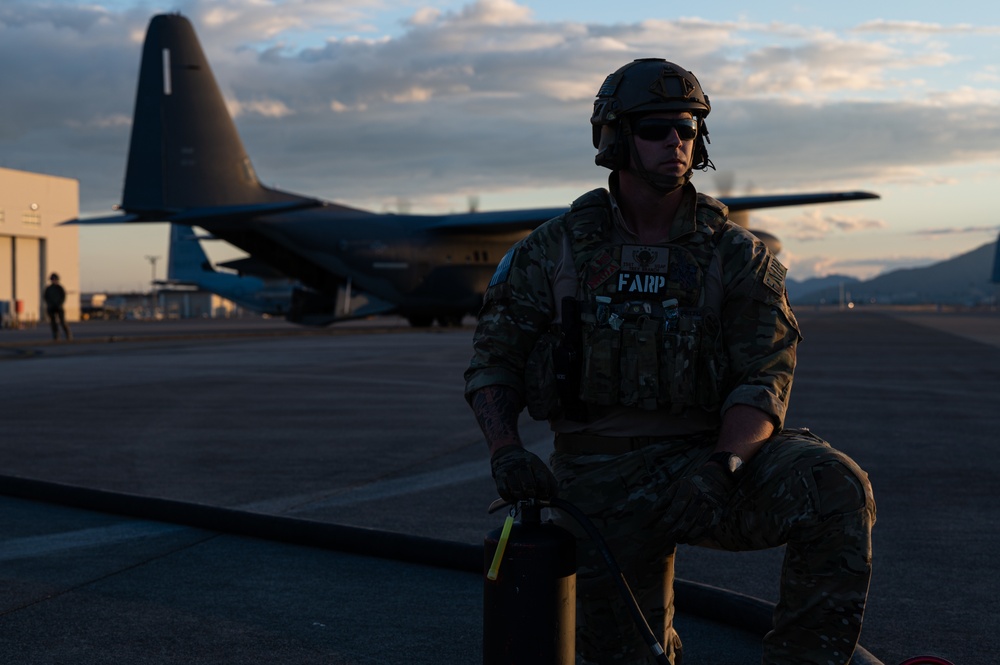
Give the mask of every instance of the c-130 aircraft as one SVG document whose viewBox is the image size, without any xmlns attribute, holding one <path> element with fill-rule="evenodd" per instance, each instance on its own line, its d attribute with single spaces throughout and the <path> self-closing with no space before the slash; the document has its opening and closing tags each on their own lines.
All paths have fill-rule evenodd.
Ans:
<svg viewBox="0 0 1000 665">
<path fill-rule="evenodd" d="M 336 320 L 396 312 L 415 326 L 458 325 L 466 314 L 477 314 L 496 265 L 510 247 L 538 225 L 566 211 L 569 207 L 424 216 L 374 213 L 265 186 L 258 180 L 190 21 L 177 13 L 153 16 L 147 31 L 141 63 L 122 203 L 115 207 L 126 214 L 77 220 L 68 223 L 87 224 L 161 222 L 200 227 L 248 253 L 253 260 L 300 282 L 305 288 L 296 290 L 287 318 L 295 323 L 325 325 Z M 733 219 L 745 225 L 746 211 L 753 209 L 877 198 L 868 192 L 825 193 L 724 198 Z M 777 238 L 764 238 L 774 248 Z"/>
</svg>

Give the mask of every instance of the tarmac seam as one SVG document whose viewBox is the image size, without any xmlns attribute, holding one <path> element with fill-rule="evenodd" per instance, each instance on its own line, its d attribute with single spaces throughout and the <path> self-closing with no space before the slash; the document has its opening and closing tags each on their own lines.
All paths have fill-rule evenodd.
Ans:
<svg viewBox="0 0 1000 665">
<path fill-rule="evenodd" d="M 210 533 L 206 537 L 148 558 L 143 560 L 71 586 L 58 591 L 0 612 L 0 617 L 5 617 L 32 607 L 75 592 L 101 582 L 143 567 L 153 562 L 172 556 L 220 537 L 220 533 Z"/>
</svg>

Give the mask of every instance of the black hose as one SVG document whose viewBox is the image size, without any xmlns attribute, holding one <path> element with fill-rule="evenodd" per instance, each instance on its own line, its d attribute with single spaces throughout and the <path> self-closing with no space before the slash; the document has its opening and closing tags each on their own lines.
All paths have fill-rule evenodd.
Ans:
<svg viewBox="0 0 1000 665">
<path fill-rule="evenodd" d="M 670 661 L 649 625 L 622 572 L 603 537 L 587 516 L 574 505 L 562 499 L 553 498 L 548 501 L 539 503 L 564 511 L 577 521 L 598 548 L 608 568 L 643 639 L 649 647 L 657 662 L 666 665 L 670 665 Z"/>
</svg>

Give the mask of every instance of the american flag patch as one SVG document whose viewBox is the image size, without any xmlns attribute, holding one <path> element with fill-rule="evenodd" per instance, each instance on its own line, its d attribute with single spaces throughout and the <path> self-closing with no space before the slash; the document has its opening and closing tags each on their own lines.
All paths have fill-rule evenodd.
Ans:
<svg viewBox="0 0 1000 665">
<path fill-rule="evenodd" d="M 507 281 L 509 277 L 510 269 L 516 248 L 512 247 L 504 256 L 498 265 L 489 285 L 491 287 Z"/>
</svg>

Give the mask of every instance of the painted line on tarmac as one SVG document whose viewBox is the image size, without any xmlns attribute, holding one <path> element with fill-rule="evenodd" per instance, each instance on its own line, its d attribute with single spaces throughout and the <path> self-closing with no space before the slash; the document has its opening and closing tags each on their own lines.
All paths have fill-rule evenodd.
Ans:
<svg viewBox="0 0 1000 665">
<path fill-rule="evenodd" d="M 123 543 L 140 539 L 165 535 L 183 531 L 189 531 L 191 527 L 151 522 L 131 522 L 111 526 L 90 528 L 36 536 L 10 539 L 5 539 L 0 547 L 0 562 L 10 561 Z"/>
<path fill-rule="evenodd" d="M 235 509 L 256 512 L 290 514 L 327 508 L 348 506 L 407 495 L 450 486 L 491 476 L 488 460 L 477 460 L 434 471 L 398 478 L 378 481 L 348 489 L 342 493 L 331 496 L 327 493 L 283 497 L 277 499 L 240 505 Z M 526 449 L 542 456 L 551 446 L 551 438 L 526 444 Z"/>
</svg>

